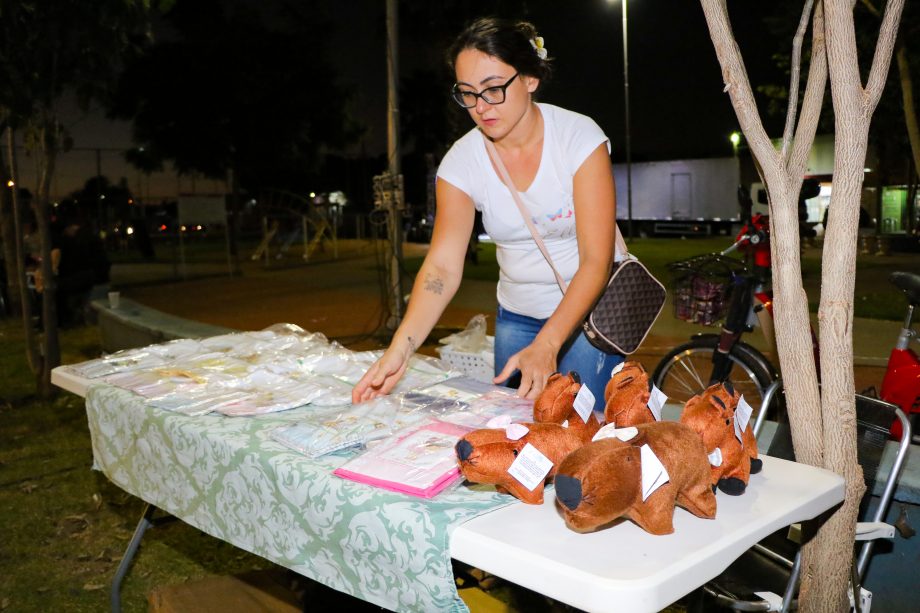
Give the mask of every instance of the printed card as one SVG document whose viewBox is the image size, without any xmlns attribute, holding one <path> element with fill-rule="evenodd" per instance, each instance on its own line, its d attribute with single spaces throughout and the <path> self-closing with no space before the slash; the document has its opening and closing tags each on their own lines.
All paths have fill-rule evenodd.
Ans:
<svg viewBox="0 0 920 613">
<path fill-rule="evenodd" d="M 574 407 L 576 411 L 586 424 L 587 423 L 594 409 L 595 401 L 595 397 L 587 385 L 582 385 L 574 401 Z"/>
<path fill-rule="evenodd" d="M 742 395 L 735 410 L 735 432 L 736 438 L 740 441 L 742 441 L 742 434 L 747 427 L 754 409 L 747 403 Z"/>
<path fill-rule="evenodd" d="M 640 447 L 640 455 L 642 466 L 642 499 L 644 501 L 655 491 L 669 481 L 669 474 L 652 449 L 647 444 Z"/>
<path fill-rule="evenodd" d="M 656 421 L 661 421 L 661 415 L 662 409 L 668 398 L 669 397 L 653 384 L 650 392 L 650 396 L 647 405 L 651 411 Z"/>
<path fill-rule="evenodd" d="M 553 467 L 552 461 L 544 455 L 534 446 L 528 442 L 508 470 L 512 476 L 531 491 L 532 491 L 541 483 L 545 480 L 546 476 Z"/>
</svg>

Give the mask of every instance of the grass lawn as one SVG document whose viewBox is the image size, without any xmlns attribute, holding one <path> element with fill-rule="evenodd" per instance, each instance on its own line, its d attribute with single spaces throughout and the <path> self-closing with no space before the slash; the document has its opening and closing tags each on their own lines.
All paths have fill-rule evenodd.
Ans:
<svg viewBox="0 0 920 613">
<path fill-rule="evenodd" d="M 915 254 L 902 254 L 890 256 L 859 255 L 857 259 L 856 282 L 854 305 L 855 316 L 878 319 L 901 320 L 904 316 L 906 303 L 901 292 L 888 282 L 888 274 L 896 270 L 903 270 L 920 274 L 920 258 Z M 718 252 L 731 244 L 729 237 L 687 239 L 637 238 L 631 242 L 630 249 L 667 287 L 669 278 L 667 264 L 703 254 Z M 809 298 L 811 312 L 817 312 L 820 294 L 822 252 L 820 248 L 807 248 L 802 259 L 803 283 Z M 498 266 L 495 254 L 495 245 L 491 243 L 480 243 L 478 251 L 478 265 L 467 262 L 464 271 L 464 278 L 480 280 L 498 280 Z M 412 258 L 405 261 L 405 270 L 414 275 L 421 266 L 422 258 Z"/>
<path fill-rule="evenodd" d="M 26 365 L 20 321 L 1 319 L 0 336 L 4 350 L 0 355 L 0 562 L 0 611 L 51 611 L 94 612 L 108 609 L 109 583 L 143 509 L 143 503 L 110 483 L 102 474 L 92 470 L 92 451 L 83 399 L 64 392 L 49 403 L 34 398 L 34 381 Z M 176 584 L 200 578 L 272 567 L 271 563 L 208 536 L 181 522 L 172 522 L 147 532 L 140 554 L 123 584 L 123 605 L 126 612 L 147 610 L 146 594 L 156 586 Z M 63 362 L 72 363 L 100 355 L 96 328 L 85 327 L 62 331 Z"/>
</svg>

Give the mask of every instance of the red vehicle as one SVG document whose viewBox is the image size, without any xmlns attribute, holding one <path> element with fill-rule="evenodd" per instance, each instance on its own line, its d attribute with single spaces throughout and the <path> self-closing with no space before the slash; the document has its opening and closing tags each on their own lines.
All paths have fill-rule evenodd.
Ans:
<svg viewBox="0 0 920 613">
<path fill-rule="evenodd" d="M 908 302 L 906 317 L 896 343 L 890 354 L 881 389 L 880 396 L 883 400 L 898 405 L 908 416 L 912 423 L 913 431 L 917 432 L 920 425 L 920 358 L 909 346 L 910 340 L 916 338 L 917 332 L 912 329 L 912 320 L 914 308 L 920 304 L 920 275 L 906 272 L 893 272 L 889 278 L 894 285 L 904 292 Z M 892 429 L 892 436 L 900 437 L 901 433 L 900 423 L 896 421 Z M 914 442 L 920 440 L 920 435 L 914 435 Z"/>
</svg>

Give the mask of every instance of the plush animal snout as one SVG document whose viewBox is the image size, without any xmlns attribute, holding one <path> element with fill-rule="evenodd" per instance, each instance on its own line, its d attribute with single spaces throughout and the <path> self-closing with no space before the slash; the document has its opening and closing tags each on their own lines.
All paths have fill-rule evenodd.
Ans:
<svg viewBox="0 0 920 613">
<path fill-rule="evenodd" d="M 558 474 L 554 480 L 555 490 L 557 499 L 567 508 L 572 512 L 580 505 L 582 498 L 582 485 L 580 479 L 566 475 Z"/>
<path fill-rule="evenodd" d="M 473 445 L 465 439 L 462 439 L 456 444 L 455 448 L 456 454 L 460 461 L 466 461 L 473 452 Z"/>
</svg>

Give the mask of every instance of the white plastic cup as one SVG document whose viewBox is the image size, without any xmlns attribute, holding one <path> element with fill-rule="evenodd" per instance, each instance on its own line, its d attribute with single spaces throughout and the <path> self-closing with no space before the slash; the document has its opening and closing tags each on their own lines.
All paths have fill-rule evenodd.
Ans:
<svg viewBox="0 0 920 613">
<path fill-rule="evenodd" d="M 113 292 L 108 292 L 109 305 L 111 309 L 118 309 L 120 304 L 120 292 L 115 291 Z"/>
</svg>

